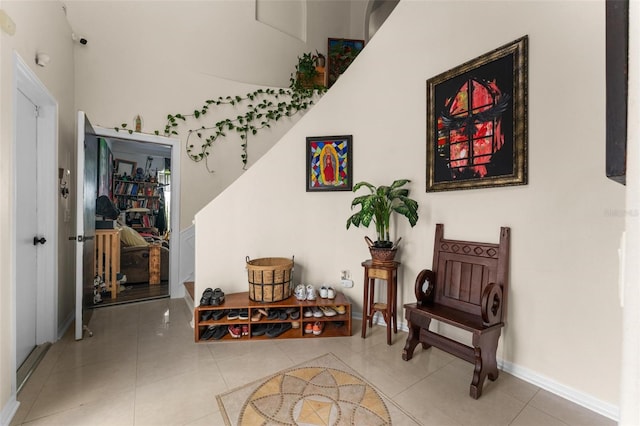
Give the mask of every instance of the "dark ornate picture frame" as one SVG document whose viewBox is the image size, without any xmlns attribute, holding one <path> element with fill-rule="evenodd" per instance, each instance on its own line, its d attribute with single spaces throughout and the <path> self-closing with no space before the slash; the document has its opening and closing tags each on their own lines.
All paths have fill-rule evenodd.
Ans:
<svg viewBox="0 0 640 426">
<path fill-rule="evenodd" d="M 527 184 L 527 90 L 528 82 L 527 67 L 528 37 L 525 36 L 432 78 L 427 81 L 427 132 L 426 191 L 428 192 Z"/>
<path fill-rule="evenodd" d="M 306 137 L 306 192 L 327 191 L 351 191 L 353 186 L 352 169 L 352 135 L 346 135 L 342 136 L 328 136 Z"/>
</svg>

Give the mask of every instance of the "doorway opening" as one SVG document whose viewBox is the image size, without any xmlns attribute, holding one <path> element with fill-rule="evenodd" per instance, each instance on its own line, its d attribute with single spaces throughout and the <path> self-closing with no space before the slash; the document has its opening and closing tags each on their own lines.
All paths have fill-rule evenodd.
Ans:
<svg viewBox="0 0 640 426">
<path fill-rule="evenodd" d="M 179 140 L 138 133 L 126 134 L 96 127 L 95 132 L 99 142 L 99 150 L 108 152 L 110 169 L 106 175 L 99 172 L 98 195 L 106 195 L 119 211 L 115 226 L 119 229 L 119 252 L 117 294 L 106 293 L 93 308 L 181 295 L 179 282 L 179 238 L 171 238 L 179 235 L 179 204 L 180 200 L 179 185 Z M 96 232 L 98 242 L 101 231 L 99 227 Z"/>
</svg>

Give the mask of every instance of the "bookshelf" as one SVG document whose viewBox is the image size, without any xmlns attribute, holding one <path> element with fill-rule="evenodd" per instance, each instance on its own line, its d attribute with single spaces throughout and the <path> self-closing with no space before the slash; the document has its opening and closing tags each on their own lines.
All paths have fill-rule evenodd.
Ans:
<svg viewBox="0 0 640 426">
<path fill-rule="evenodd" d="M 161 192 L 160 185 L 155 182 L 125 180 L 114 178 L 113 191 L 113 196 L 114 202 L 121 211 L 126 213 L 125 217 L 127 225 L 139 231 L 145 232 L 151 231 L 155 224 L 160 206 Z"/>
</svg>

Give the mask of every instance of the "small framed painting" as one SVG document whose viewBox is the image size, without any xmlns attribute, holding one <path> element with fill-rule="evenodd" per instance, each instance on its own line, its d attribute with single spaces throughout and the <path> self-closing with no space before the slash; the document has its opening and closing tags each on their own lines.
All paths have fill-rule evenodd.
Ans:
<svg viewBox="0 0 640 426">
<path fill-rule="evenodd" d="M 325 191 L 351 191 L 353 186 L 352 171 L 352 135 L 344 136 L 330 136 L 306 137 L 306 192 Z"/>
<path fill-rule="evenodd" d="M 527 183 L 527 50 L 528 38 L 525 36 L 457 67 L 427 80 L 427 135 L 426 192 L 493 187 L 511 185 L 522 185 Z"/>
<path fill-rule="evenodd" d="M 116 174 L 121 177 L 126 177 L 124 176 L 132 177 L 136 169 L 136 162 L 120 159 L 116 159 Z"/>
<path fill-rule="evenodd" d="M 330 88 L 342 73 L 346 70 L 356 57 L 364 48 L 364 40 L 333 38 L 328 38 L 328 68 L 327 87 Z"/>
</svg>

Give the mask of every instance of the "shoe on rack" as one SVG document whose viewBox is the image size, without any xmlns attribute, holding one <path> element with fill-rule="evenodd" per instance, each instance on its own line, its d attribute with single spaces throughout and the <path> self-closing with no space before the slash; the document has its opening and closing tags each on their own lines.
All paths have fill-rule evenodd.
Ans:
<svg viewBox="0 0 640 426">
<path fill-rule="evenodd" d="M 216 288 L 212 293 L 210 305 L 216 306 L 220 305 L 224 303 L 225 297 L 224 293 L 220 288 Z"/>
<path fill-rule="evenodd" d="M 300 317 L 300 313 L 299 309 L 294 310 L 296 311 L 290 313 L 290 319 L 294 320 L 298 320 Z"/>
<path fill-rule="evenodd" d="M 248 309 L 241 309 L 239 310 L 238 319 L 241 320 L 248 320 L 249 316 L 248 315 Z"/>
<path fill-rule="evenodd" d="M 209 340 L 214 334 L 217 328 L 217 326 L 210 325 L 212 326 L 208 326 L 201 336 L 201 340 Z"/>
<path fill-rule="evenodd" d="M 337 314 L 341 315 L 346 313 L 346 309 L 345 306 L 341 305 L 337 305 L 339 306 L 334 306 L 333 308 L 336 312 Z"/>
<path fill-rule="evenodd" d="M 309 334 L 313 333 L 313 324 L 311 323 L 306 323 L 304 330 L 305 334 Z"/>
<path fill-rule="evenodd" d="M 241 327 L 241 332 L 242 336 L 248 336 L 249 334 L 249 326 L 247 324 L 243 324 Z"/>
<path fill-rule="evenodd" d="M 260 321 L 260 318 L 261 320 L 263 314 L 259 311 L 261 310 L 255 310 L 252 312 L 251 321 L 254 322 Z"/>
<path fill-rule="evenodd" d="M 328 292 L 327 287 L 323 285 L 320 289 L 319 291 L 320 297 L 326 299 L 328 296 Z"/>
<path fill-rule="evenodd" d="M 293 329 L 297 329 L 300 328 L 300 322 L 298 321 L 293 321 L 292 323 L 291 321 L 291 326 Z"/>
<path fill-rule="evenodd" d="M 318 318 L 320 318 L 324 316 L 323 312 L 322 311 L 319 307 L 315 306 L 311 308 L 313 313 L 313 317 Z"/>
<path fill-rule="evenodd" d="M 332 300 L 335 299 L 336 295 L 336 292 L 333 287 L 328 287 L 327 290 L 327 298 Z"/>
<path fill-rule="evenodd" d="M 313 334 L 316 335 L 320 335 L 323 331 L 324 327 L 324 323 L 319 321 L 317 321 L 313 326 Z"/>
<path fill-rule="evenodd" d="M 299 284 L 295 289 L 295 295 L 298 300 L 303 301 L 301 300 L 306 300 L 307 295 L 305 286 L 303 284 Z"/>
<path fill-rule="evenodd" d="M 310 301 L 312 301 L 316 299 L 316 292 L 313 286 L 311 285 L 307 285 L 306 290 L 306 299 Z"/>
<path fill-rule="evenodd" d="M 201 316 L 201 321 L 206 321 L 210 319 L 214 311 L 210 310 L 206 311 L 204 311 Z"/>
<path fill-rule="evenodd" d="M 280 313 L 278 309 L 270 309 L 268 312 L 268 320 L 278 320 L 280 315 Z"/>
<path fill-rule="evenodd" d="M 212 319 L 216 320 L 220 320 L 223 317 L 227 315 L 228 311 L 223 309 L 219 310 L 215 310 L 211 311 L 212 313 Z"/>
<path fill-rule="evenodd" d="M 235 320 L 239 318 L 239 314 L 240 314 L 239 310 L 231 309 L 227 314 L 227 319 L 230 320 Z"/>
<path fill-rule="evenodd" d="M 313 317 L 313 312 L 312 308 L 304 308 L 303 316 L 306 318 Z"/>
<path fill-rule="evenodd" d="M 251 327 L 251 335 L 254 336 L 261 336 L 265 334 L 269 325 L 270 324 L 259 324 Z"/>
<path fill-rule="evenodd" d="M 233 324 L 228 326 L 228 330 L 230 335 L 234 338 L 240 338 L 241 336 L 241 330 L 240 326 Z"/>
<path fill-rule="evenodd" d="M 328 306 L 321 306 L 320 308 L 323 314 L 328 317 L 336 316 L 337 314 L 337 312 L 335 310 Z"/>
<path fill-rule="evenodd" d="M 200 305 L 205 306 L 207 306 L 211 305 L 211 301 L 213 294 L 213 290 L 210 288 L 206 288 L 204 291 L 200 300 Z"/>
<path fill-rule="evenodd" d="M 283 323 L 279 323 L 273 325 L 275 326 L 265 333 L 268 337 L 274 338 L 272 337 L 277 337 L 288 330 L 292 328 L 292 327 L 291 323 L 287 322 Z"/>
<path fill-rule="evenodd" d="M 218 340 L 225 336 L 228 332 L 228 328 L 224 326 L 218 326 L 216 329 L 216 330 L 212 337 L 214 340 Z"/>
</svg>

